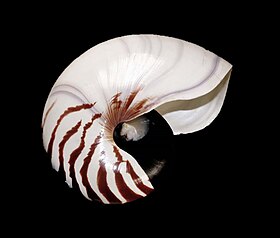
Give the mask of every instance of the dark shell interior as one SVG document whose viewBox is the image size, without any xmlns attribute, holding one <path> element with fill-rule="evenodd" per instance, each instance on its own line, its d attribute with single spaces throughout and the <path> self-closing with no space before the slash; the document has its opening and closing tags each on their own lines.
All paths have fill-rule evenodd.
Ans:
<svg viewBox="0 0 280 238">
<path fill-rule="evenodd" d="M 168 176 L 173 153 L 173 146 L 172 141 L 173 133 L 167 122 L 164 119 L 157 111 L 153 110 L 144 116 L 149 120 L 149 129 L 147 134 L 141 139 L 137 141 L 128 141 L 120 135 L 120 131 L 122 127 L 122 122 L 117 126 L 114 131 L 114 139 L 116 143 L 119 147 L 133 156 L 146 173 L 150 179 L 153 186 L 154 186 L 155 190 L 164 185 L 164 181 L 170 176 Z"/>
</svg>

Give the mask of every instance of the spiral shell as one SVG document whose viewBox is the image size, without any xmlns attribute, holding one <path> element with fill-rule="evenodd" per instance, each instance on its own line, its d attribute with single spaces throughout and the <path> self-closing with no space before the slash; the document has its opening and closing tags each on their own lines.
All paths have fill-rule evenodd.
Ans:
<svg viewBox="0 0 280 238">
<path fill-rule="evenodd" d="M 128 122 L 154 109 L 161 114 L 170 126 L 174 134 L 195 132 L 210 124 L 218 114 L 221 108 L 225 97 L 232 66 L 228 62 L 214 54 L 194 44 L 178 39 L 155 35 L 132 35 L 113 39 L 100 44 L 90 49 L 72 62 L 59 77 L 55 83 L 46 102 L 42 120 L 43 138 L 44 147 L 51 156 L 51 162 L 54 169 L 62 173 L 69 186 L 79 189 L 87 199 L 100 201 L 104 203 L 126 203 L 147 196 L 154 188 L 149 178 L 134 157 L 118 147 L 113 138 L 114 129 L 120 122 Z"/>
</svg>

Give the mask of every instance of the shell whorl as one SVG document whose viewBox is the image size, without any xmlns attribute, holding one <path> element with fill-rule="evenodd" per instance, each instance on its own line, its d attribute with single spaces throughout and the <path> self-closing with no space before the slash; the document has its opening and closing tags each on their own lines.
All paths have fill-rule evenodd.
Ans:
<svg viewBox="0 0 280 238">
<path fill-rule="evenodd" d="M 79 189 L 85 197 L 91 200 L 98 200 L 104 203 L 125 203 L 144 197 L 155 189 L 146 173 L 132 156 L 117 146 L 113 138 L 113 131 L 119 123 L 130 121 L 156 108 L 170 125 L 175 134 L 192 132 L 201 129 L 212 122 L 219 112 L 223 103 L 230 75 L 231 65 L 212 53 L 196 45 L 176 39 L 167 37 L 150 35 L 120 37 L 106 42 L 92 48 L 72 62 L 60 76 L 53 87 L 46 103 L 42 121 L 44 147 L 50 155 L 53 167 L 63 175 L 69 186 Z"/>
</svg>

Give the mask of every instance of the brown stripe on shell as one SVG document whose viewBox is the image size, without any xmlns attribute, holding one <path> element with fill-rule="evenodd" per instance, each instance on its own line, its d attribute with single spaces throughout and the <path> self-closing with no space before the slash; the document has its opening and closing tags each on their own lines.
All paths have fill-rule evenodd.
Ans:
<svg viewBox="0 0 280 238">
<path fill-rule="evenodd" d="M 76 179 L 75 170 L 75 163 L 77 159 L 81 153 L 85 146 L 85 139 L 87 131 L 92 125 L 94 121 L 95 120 L 101 117 L 101 114 L 95 114 L 92 118 L 88 123 L 84 125 L 82 135 L 81 137 L 79 146 L 71 153 L 69 161 L 68 160 L 69 166 L 69 176 L 71 177 L 72 181 L 72 187 L 74 188 L 78 188 L 78 184 Z"/>
<path fill-rule="evenodd" d="M 149 190 L 149 188 L 144 185 L 142 181 L 134 171 L 132 167 L 129 162 L 130 161 L 124 161 L 120 153 L 118 148 L 115 146 L 113 146 L 113 150 L 118 161 L 115 165 L 116 165 L 116 169 L 114 170 L 115 174 L 115 180 L 119 191 L 124 198 L 128 201 L 132 201 L 142 197 L 142 196 L 136 193 L 129 188 L 126 183 L 122 175 L 119 170 L 119 165 L 121 162 L 125 162 L 127 165 L 127 170 L 126 172 L 131 175 L 132 178 L 137 187 L 146 194 L 150 193 L 153 189 Z"/>
<path fill-rule="evenodd" d="M 140 178 L 139 177 L 134 170 L 132 166 L 129 162 L 128 160 L 127 163 L 127 171 L 131 176 L 136 185 L 140 190 L 146 194 L 148 194 L 153 191 L 153 189 L 149 187 L 144 184 L 143 183 L 142 179 Z"/>
<path fill-rule="evenodd" d="M 125 101 L 123 109 L 124 111 L 128 110 L 128 109 L 135 98 L 140 90 L 141 89 L 138 89 L 130 93 L 129 97 L 127 97 L 126 101 Z"/>
<path fill-rule="evenodd" d="M 116 113 L 116 112 L 120 112 L 120 108 L 122 104 L 122 102 L 119 98 L 121 94 L 122 93 L 117 93 L 117 94 L 113 96 L 111 102 L 110 101 L 110 105 L 109 109 L 110 107 L 109 113 L 110 111 L 110 116 L 109 116 L 112 121 L 113 122 L 109 122 L 113 125 L 114 125 L 120 121 L 121 114 L 120 113 Z"/>
<path fill-rule="evenodd" d="M 116 94 L 112 97 L 112 98 L 110 103 L 112 108 L 115 109 L 119 109 L 122 103 L 121 99 L 120 101 L 119 98 L 121 94 L 120 92 Z"/>
<path fill-rule="evenodd" d="M 113 148 L 113 152 L 114 152 L 118 162 L 123 162 L 123 159 L 121 154 L 120 153 L 118 148 L 114 145 Z"/>
<path fill-rule="evenodd" d="M 135 117 L 141 113 L 143 109 L 147 107 L 147 105 L 146 105 L 149 100 L 150 99 L 145 98 L 147 99 L 144 99 L 138 102 L 134 105 L 134 107 L 129 110 L 128 110 L 126 114 L 128 118 L 132 118 Z"/>
<path fill-rule="evenodd" d="M 114 170 L 115 174 L 115 179 L 117 187 L 121 195 L 129 202 L 137 199 L 142 197 L 141 195 L 137 194 L 128 187 L 124 179 L 122 174 L 121 174 L 119 170 L 119 166 L 121 162 L 116 162 L 115 165 L 116 169 Z"/>
<path fill-rule="evenodd" d="M 105 165 L 106 161 L 102 160 L 100 161 L 100 165 L 97 176 L 97 183 L 100 193 L 107 199 L 109 203 L 121 203 L 121 202 L 113 193 L 108 186 L 107 179 L 107 173 Z"/>
<path fill-rule="evenodd" d="M 80 120 L 76 125 L 69 130 L 68 130 L 59 144 L 59 172 L 64 175 L 63 176 L 65 179 L 64 162 L 64 157 L 63 153 L 66 142 L 76 133 L 77 133 L 79 128 L 80 128 L 81 124 L 82 121 Z"/>
<path fill-rule="evenodd" d="M 87 176 L 89 164 L 97 146 L 100 144 L 101 140 L 101 135 L 98 135 L 95 139 L 93 144 L 91 145 L 88 153 L 84 160 L 84 162 L 81 168 L 80 172 L 82 179 L 82 183 L 86 189 L 88 196 L 91 200 L 100 200 L 96 193 L 93 190 L 90 184 Z"/>
<path fill-rule="evenodd" d="M 65 110 L 63 114 L 61 114 L 61 115 L 57 121 L 56 125 L 52 132 L 50 140 L 48 146 L 48 150 L 47 150 L 50 155 L 52 155 L 53 144 L 54 142 L 56 132 L 62 120 L 68 115 L 74 112 L 80 111 L 80 110 L 84 109 L 88 109 L 94 106 L 95 102 L 94 104 L 84 104 L 73 107 L 70 107 Z"/>
</svg>

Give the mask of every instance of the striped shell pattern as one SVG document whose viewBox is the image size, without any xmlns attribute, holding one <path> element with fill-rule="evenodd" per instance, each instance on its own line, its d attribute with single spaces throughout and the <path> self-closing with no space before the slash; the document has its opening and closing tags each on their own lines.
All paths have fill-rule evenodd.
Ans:
<svg viewBox="0 0 280 238">
<path fill-rule="evenodd" d="M 72 62 L 59 77 L 52 88 L 45 105 L 42 121 L 43 139 L 44 147 L 51 156 L 51 162 L 54 169 L 62 173 L 68 185 L 78 189 L 88 200 L 97 200 L 107 204 L 126 203 L 148 195 L 154 188 L 148 176 L 134 157 L 118 147 L 113 138 L 114 129 L 121 122 L 128 122 L 154 109 L 167 121 L 174 134 L 189 133 L 202 129 L 213 121 L 221 109 L 225 97 L 232 66 L 228 62 L 214 54 L 194 44 L 181 40 L 169 37 L 154 35 L 131 35 L 113 39 L 102 43 L 88 50 Z"/>
</svg>

